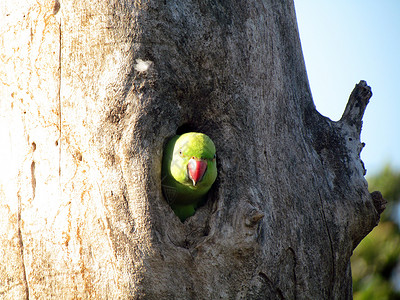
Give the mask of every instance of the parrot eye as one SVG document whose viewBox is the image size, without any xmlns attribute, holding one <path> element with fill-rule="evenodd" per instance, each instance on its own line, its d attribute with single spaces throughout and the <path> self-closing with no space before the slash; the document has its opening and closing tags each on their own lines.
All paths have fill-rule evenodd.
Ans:
<svg viewBox="0 0 400 300">
<path fill-rule="evenodd" d="M 182 155 L 182 150 L 180 150 L 179 152 L 179 156 L 180 154 L 182 157 L 183 153 Z"/>
<path fill-rule="evenodd" d="M 216 154 L 214 154 L 213 159 L 216 159 Z"/>
</svg>

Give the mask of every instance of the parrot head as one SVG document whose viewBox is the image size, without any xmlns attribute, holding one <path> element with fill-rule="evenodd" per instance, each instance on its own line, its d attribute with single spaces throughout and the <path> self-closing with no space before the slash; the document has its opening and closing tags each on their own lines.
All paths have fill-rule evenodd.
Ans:
<svg viewBox="0 0 400 300">
<path fill-rule="evenodd" d="M 209 189 L 214 182 L 217 176 L 216 157 L 216 150 L 213 142 L 206 134 L 194 132 L 190 132 L 181 135 L 175 142 L 171 164 L 171 174 L 176 181 L 189 187 L 192 189 Z"/>
</svg>

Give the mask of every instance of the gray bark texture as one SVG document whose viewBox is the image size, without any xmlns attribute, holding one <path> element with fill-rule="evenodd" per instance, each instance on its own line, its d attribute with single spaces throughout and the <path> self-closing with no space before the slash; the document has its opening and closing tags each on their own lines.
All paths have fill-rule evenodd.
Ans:
<svg viewBox="0 0 400 300">
<path fill-rule="evenodd" d="M 378 222 L 384 203 L 379 192 L 369 195 L 360 153 L 363 145 L 360 141 L 361 119 L 372 92 L 363 80 L 354 89 L 340 121 L 334 122 L 316 112 L 309 88 L 292 0 L 204 0 L 116 0 L 110 1 L 82 0 L 5 0 L 0 6 L 0 299 L 352 299 L 350 257 L 354 248 Z M 217 148 L 219 174 L 206 204 L 184 223 L 179 220 L 163 197 L 161 190 L 161 162 L 164 145 L 170 137 L 186 131 L 200 131 L 210 136 Z M 334 87 L 327 82 L 327 92 Z"/>
</svg>

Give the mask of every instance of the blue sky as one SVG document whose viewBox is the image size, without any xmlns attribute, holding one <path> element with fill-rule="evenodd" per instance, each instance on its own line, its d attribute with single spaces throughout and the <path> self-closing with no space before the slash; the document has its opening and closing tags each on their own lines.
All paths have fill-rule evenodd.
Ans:
<svg viewBox="0 0 400 300">
<path fill-rule="evenodd" d="M 367 144 L 360 155 L 367 169 L 367 176 L 378 172 L 387 163 L 391 163 L 395 168 L 400 169 L 400 90 L 400 56 L 400 0 L 371 1 L 373 0 L 332 1 L 295 0 L 296 13 L 307 71 L 314 101 L 319 112 L 333 120 L 340 119 L 348 98 L 356 83 L 365 79 L 372 89 L 373 95 L 367 108 L 363 120 L 364 122 L 361 139 Z"/>
</svg>

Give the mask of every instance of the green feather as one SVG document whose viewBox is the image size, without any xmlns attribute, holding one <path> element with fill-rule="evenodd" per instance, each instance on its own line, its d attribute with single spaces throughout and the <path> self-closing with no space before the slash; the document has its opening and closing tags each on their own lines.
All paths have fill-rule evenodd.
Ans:
<svg viewBox="0 0 400 300">
<path fill-rule="evenodd" d="M 205 201 L 207 192 L 209 191 L 217 176 L 216 160 L 215 155 L 215 146 L 211 139 L 205 134 L 193 132 L 189 132 L 181 135 L 174 136 L 167 144 L 164 150 L 162 169 L 162 185 L 165 198 L 178 217 L 183 221 L 195 213 L 195 209 Z M 207 161 L 207 168 L 201 180 L 194 186 L 188 174 L 188 162 L 193 157 Z"/>
</svg>

